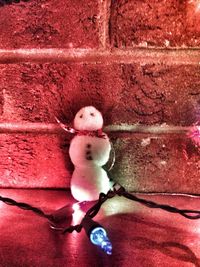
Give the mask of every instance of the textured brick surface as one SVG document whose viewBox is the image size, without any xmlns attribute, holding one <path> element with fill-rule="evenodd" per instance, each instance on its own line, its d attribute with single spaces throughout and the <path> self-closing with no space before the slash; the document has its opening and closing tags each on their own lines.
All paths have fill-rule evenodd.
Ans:
<svg viewBox="0 0 200 267">
<path fill-rule="evenodd" d="M 162 0 L 138 1 L 132 0 L 128 1 L 124 0 L 112 1 L 110 24 L 110 37 L 112 46 L 121 48 L 130 47 L 137 45 L 143 46 L 178 47 L 190 46 L 195 47 L 200 46 L 200 9 L 199 2 L 194 0 L 190 1 L 168 0 L 169 1 Z"/>
<path fill-rule="evenodd" d="M 62 137 L 41 135 L 34 136 L 32 135 L 7 135 L 2 134 L 0 137 L 0 178 L 1 176 L 0 187 L 16 187 L 29 188 L 52 187 L 50 188 L 59 187 L 69 187 L 69 178 L 71 174 L 72 166 L 69 161 L 68 150 L 68 145 Z"/>
<path fill-rule="evenodd" d="M 149 136 L 135 136 L 131 138 L 118 138 L 113 142 L 114 144 L 116 155 L 116 162 L 110 176 L 125 186 L 129 190 L 133 191 L 154 192 L 171 192 L 194 193 L 199 193 L 200 191 L 199 179 L 200 175 L 200 154 L 197 147 L 188 139 L 174 136 L 170 138 L 170 136 L 163 137 Z"/>
<path fill-rule="evenodd" d="M 200 193 L 200 188 L 198 181 L 200 174 L 200 155 L 198 150 L 193 143 L 189 139 L 174 136 L 170 138 L 168 136 L 164 137 L 139 135 L 135 136 L 116 136 L 116 134 L 110 137 L 114 145 L 116 157 L 116 162 L 109 176 L 119 182 L 129 190 L 133 191 L 154 192 L 181 192 Z M 48 187 L 65 188 L 69 187 L 71 174 L 73 170 L 73 166 L 70 161 L 68 154 L 69 143 L 71 137 L 67 136 L 39 135 L 35 136 L 29 135 L 1 135 L 0 156 L 1 165 L 0 170 L 0 174 L 1 178 L 0 187 Z M 104 167 L 108 169 L 111 161 Z"/>
<path fill-rule="evenodd" d="M 184 66 L 146 65 L 142 66 L 136 65 L 103 65 L 25 64 L 17 65 L 2 65 L 0 71 L 1 87 L 0 102 L 1 122 L 10 121 L 55 122 L 55 116 L 68 123 L 72 121 L 75 114 L 82 106 L 92 104 L 102 111 L 106 124 L 135 123 L 150 124 L 191 125 L 199 120 L 200 110 L 200 94 L 199 87 L 200 75 L 200 66 Z M 153 139 L 149 142 L 148 137 L 137 136 L 127 139 L 123 136 L 119 137 L 115 135 L 113 139 L 116 149 L 117 161 L 110 175 L 129 189 L 137 191 L 188 192 L 198 193 L 200 189 L 197 182 L 200 176 L 199 167 L 199 152 L 188 139 L 175 138 Z M 1 135 L 0 157 L 1 161 L 0 170 L 1 186 L 26 187 L 69 187 L 70 175 L 73 168 L 70 162 L 68 154 L 68 147 L 71 136 L 61 137 L 38 135 L 34 136 L 28 135 Z"/>
<path fill-rule="evenodd" d="M 200 112 L 200 67 L 183 65 L 179 66 L 171 66 L 150 64 L 141 66 L 139 65 L 85 65 L 43 64 L 23 64 L 19 65 L 1 65 L 0 74 L 1 85 L 0 86 L 0 117 L 1 121 L 19 121 L 23 120 L 30 121 L 55 122 L 54 116 L 58 116 L 62 120 L 69 123 L 73 120 L 75 114 L 83 105 L 94 105 L 102 111 L 105 119 L 105 124 L 132 123 L 153 124 L 157 123 L 159 124 L 166 123 L 172 125 L 191 125 L 199 120 Z"/>
<path fill-rule="evenodd" d="M 11 48 L 30 48 L 35 47 L 39 48 L 62 47 L 70 48 L 75 47 L 98 47 L 98 36 L 99 10 L 98 1 L 86 1 L 84 4 L 80 1 L 66 0 L 68 1 L 58 1 L 54 0 L 50 1 L 46 0 L 37 0 L 39 1 L 20 2 L 22 3 L 0 7 L 0 48 L 8 49 Z"/>
</svg>

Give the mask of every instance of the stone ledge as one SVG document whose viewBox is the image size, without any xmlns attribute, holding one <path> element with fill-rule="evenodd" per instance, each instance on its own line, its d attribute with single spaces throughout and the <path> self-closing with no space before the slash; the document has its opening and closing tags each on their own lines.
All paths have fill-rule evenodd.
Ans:
<svg viewBox="0 0 200 267">
<path fill-rule="evenodd" d="M 98 222 L 105 228 L 113 246 L 113 256 L 108 256 L 90 243 L 84 231 L 77 233 L 63 235 L 50 229 L 47 221 L 29 211 L 22 210 L 0 203 L 1 221 L 1 265 L 5 267 L 13 266 L 18 267 L 24 266 L 41 267 L 47 266 L 52 267 L 102 266 L 107 267 L 114 266 L 119 267 L 129 267 L 136 266 L 149 267 L 168 266 L 172 267 L 179 266 L 183 267 L 194 266 L 198 266 L 200 257 L 199 242 L 200 237 L 199 230 L 199 220 L 188 220 L 177 214 L 173 214 L 157 209 L 151 209 L 125 199 L 121 197 L 117 197 L 106 202 L 94 220 Z M 46 190 L 6 190 L 0 189 L 0 194 L 7 197 L 13 198 L 18 201 L 23 201 L 41 208 L 46 212 L 51 212 L 67 204 L 72 204 L 73 201 L 69 192 Z M 141 195 L 136 196 L 159 203 L 166 204 L 184 209 L 190 209 L 199 210 L 199 197 L 177 196 L 163 196 L 158 195 L 154 196 Z M 75 218 L 80 220 L 80 213 Z M 76 224 L 73 220 L 72 224 Z"/>
</svg>

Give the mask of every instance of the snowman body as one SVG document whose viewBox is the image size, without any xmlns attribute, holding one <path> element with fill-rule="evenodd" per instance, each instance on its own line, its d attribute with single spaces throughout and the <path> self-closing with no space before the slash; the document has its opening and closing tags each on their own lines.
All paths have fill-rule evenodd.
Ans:
<svg viewBox="0 0 200 267">
<path fill-rule="evenodd" d="M 100 192 L 107 193 L 110 188 L 112 184 L 109 179 L 106 172 L 106 171 L 101 167 L 106 164 L 109 158 L 111 147 L 108 136 L 104 133 L 101 133 L 99 136 L 94 134 L 92 136 L 90 133 L 101 129 L 103 125 L 103 121 L 101 113 L 93 107 L 85 107 L 80 110 L 75 117 L 74 122 L 74 128 L 79 131 L 79 134 L 75 136 L 72 140 L 70 144 L 69 153 L 71 160 L 74 165 L 74 171 L 72 175 L 71 182 L 71 190 L 73 197 L 79 201 L 90 201 L 97 200 Z"/>
</svg>

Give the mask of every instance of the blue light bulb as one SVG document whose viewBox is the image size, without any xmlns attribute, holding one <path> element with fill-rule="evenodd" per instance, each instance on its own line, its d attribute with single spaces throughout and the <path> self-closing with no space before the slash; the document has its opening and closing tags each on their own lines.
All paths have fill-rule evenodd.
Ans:
<svg viewBox="0 0 200 267">
<path fill-rule="evenodd" d="M 107 236 L 107 234 L 104 228 L 100 227 L 97 227 L 93 229 L 90 234 L 90 239 L 93 244 L 98 246 L 105 252 L 109 255 L 113 254 L 112 253 L 112 245 L 110 241 Z"/>
</svg>

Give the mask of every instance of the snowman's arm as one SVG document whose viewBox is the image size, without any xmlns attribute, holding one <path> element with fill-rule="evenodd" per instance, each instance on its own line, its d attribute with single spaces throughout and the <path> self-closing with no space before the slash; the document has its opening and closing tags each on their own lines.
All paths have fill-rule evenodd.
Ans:
<svg viewBox="0 0 200 267">
<path fill-rule="evenodd" d="M 56 117 L 55 118 L 57 122 L 61 127 L 62 129 L 70 133 L 74 133 L 73 134 L 78 132 L 74 129 L 64 124 Z"/>
</svg>

